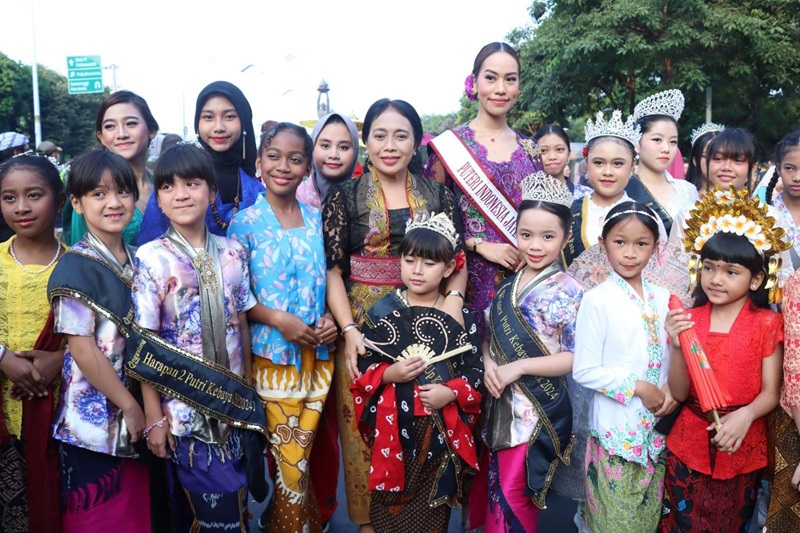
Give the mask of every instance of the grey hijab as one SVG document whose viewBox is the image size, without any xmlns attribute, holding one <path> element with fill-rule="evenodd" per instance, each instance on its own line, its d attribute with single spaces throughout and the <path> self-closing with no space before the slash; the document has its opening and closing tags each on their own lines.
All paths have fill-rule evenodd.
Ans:
<svg viewBox="0 0 800 533">
<path fill-rule="evenodd" d="M 319 194 L 321 205 L 324 207 L 332 189 L 336 184 L 350 178 L 355 170 L 359 151 L 359 140 L 357 128 L 353 122 L 345 116 L 338 113 L 331 113 L 320 118 L 314 127 L 311 136 L 314 147 L 321 132 L 331 118 L 335 116 L 342 120 L 350 133 L 352 143 L 355 156 L 352 165 L 344 176 L 338 180 L 332 180 L 325 177 L 317 166 L 315 162 L 312 165 L 312 169 L 310 178 L 316 189 Z"/>
</svg>

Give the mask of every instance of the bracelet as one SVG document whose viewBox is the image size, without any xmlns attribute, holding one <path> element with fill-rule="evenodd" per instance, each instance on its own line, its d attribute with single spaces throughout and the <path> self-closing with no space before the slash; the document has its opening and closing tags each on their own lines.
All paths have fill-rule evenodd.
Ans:
<svg viewBox="0 0 800 533">
<path fill-rule="evenodd" d="M 7 349 L 5 345 L 0 345 L 0 361 L 2 361 L 2 360 L 5 355 L 7 351 Z"/>
<path fill-rule="evenodd" d="M 145 439 L 147 439 L 151 430 L 155 427 L 157 426 L 158 427 L 163 428 L 163 423 L 167 421 L 167 417 L 163 415 L 163 418 L 159 421 L 153 424 L 146 428 L 143 432 Z"/>
<path fill-rule="evenodd" d="M 350 323 L 346 325 L 341 329 L 341 335 L 343 335 L 349 331 L 353 329 L 358 329 L 358 325 L 355 323 Z"/>
<path fill-rule="evenodd" d="M 455 290 L 451 290 L 447 292 L 446 291 L 445 297 L 451 296 L 455 296 L 461 298 L 462 302 L 465 298 L 464 294 L 459 291 Z"/>
</svg>

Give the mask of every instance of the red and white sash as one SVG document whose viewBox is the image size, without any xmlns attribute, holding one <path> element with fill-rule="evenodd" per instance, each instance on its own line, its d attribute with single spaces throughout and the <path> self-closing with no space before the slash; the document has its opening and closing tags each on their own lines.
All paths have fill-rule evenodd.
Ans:
<svg viewBox="0 0 800 533">
<path fill-rule="evenodd" d="M 487 221 L 504 239 L 507 243 L 516 246 L 516 231 L 517 211 L 518 207 L 497 184 L 481 163 L 467 147 L 458 135 L 449 130 L 434 138 L 429 144 L 442 162 L 448 173 Z"/>
</svg>

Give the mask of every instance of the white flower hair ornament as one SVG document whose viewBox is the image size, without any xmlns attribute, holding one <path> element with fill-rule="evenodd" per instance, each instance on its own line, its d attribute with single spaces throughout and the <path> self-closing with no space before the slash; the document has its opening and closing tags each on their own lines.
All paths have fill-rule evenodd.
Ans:
<svg viewBox="0 0 800 533">
<path fill-rule="evenodd" d="M 767 279 L 766 289 L 768 289 L 770 302 L 777 303 L 781 298 L 781 290 L 777 282 L 777 273 L 781 266 L 780 253 L 790 248 L 791 244 L 784 239 L 786 233 L 785 229 L 777 226 L 774 218 L 768 214 L 768 206 L 756 198 L 750 199 L 747 190 L 737 191 L 731 186 L 727 191 L 715 186 L 714 190 L 708 191 L 695 205 L 684 222 L 685 236 L 683 240 L 684 249 L 690 254 L 689 270 L 692 285 L 696 284 L 701 266 L 700 253 L 708 240 L 718 233 L 729 233 L 745 237 L 765 259 Z"/>
</svg>

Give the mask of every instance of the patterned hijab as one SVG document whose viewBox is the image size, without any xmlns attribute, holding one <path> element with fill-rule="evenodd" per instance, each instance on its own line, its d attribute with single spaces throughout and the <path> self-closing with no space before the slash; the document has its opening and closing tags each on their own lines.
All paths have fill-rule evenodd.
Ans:
<svg viewBox="0 0 800 533">
<path fill-rule="evenodd" d="M 338 183 L 352 177 L 358 162 L 359 144 L 358 130 L 354 123 L 349 118 L 337 113 L 331 113 L 319 119 L 312 131 L 311 137 L 315 146 L 321 132 L 327 124 L 333 117 L 337 117 L 342 120 L 350 133 L 355 155 L 352 165 L 344 176 L 338 180 L 332 180 L 325 177 L 314 161 L 310 178 L 319 194 L 321 205 L 324 207 L 331 192 L 333 187 Z"/>
</svg>

